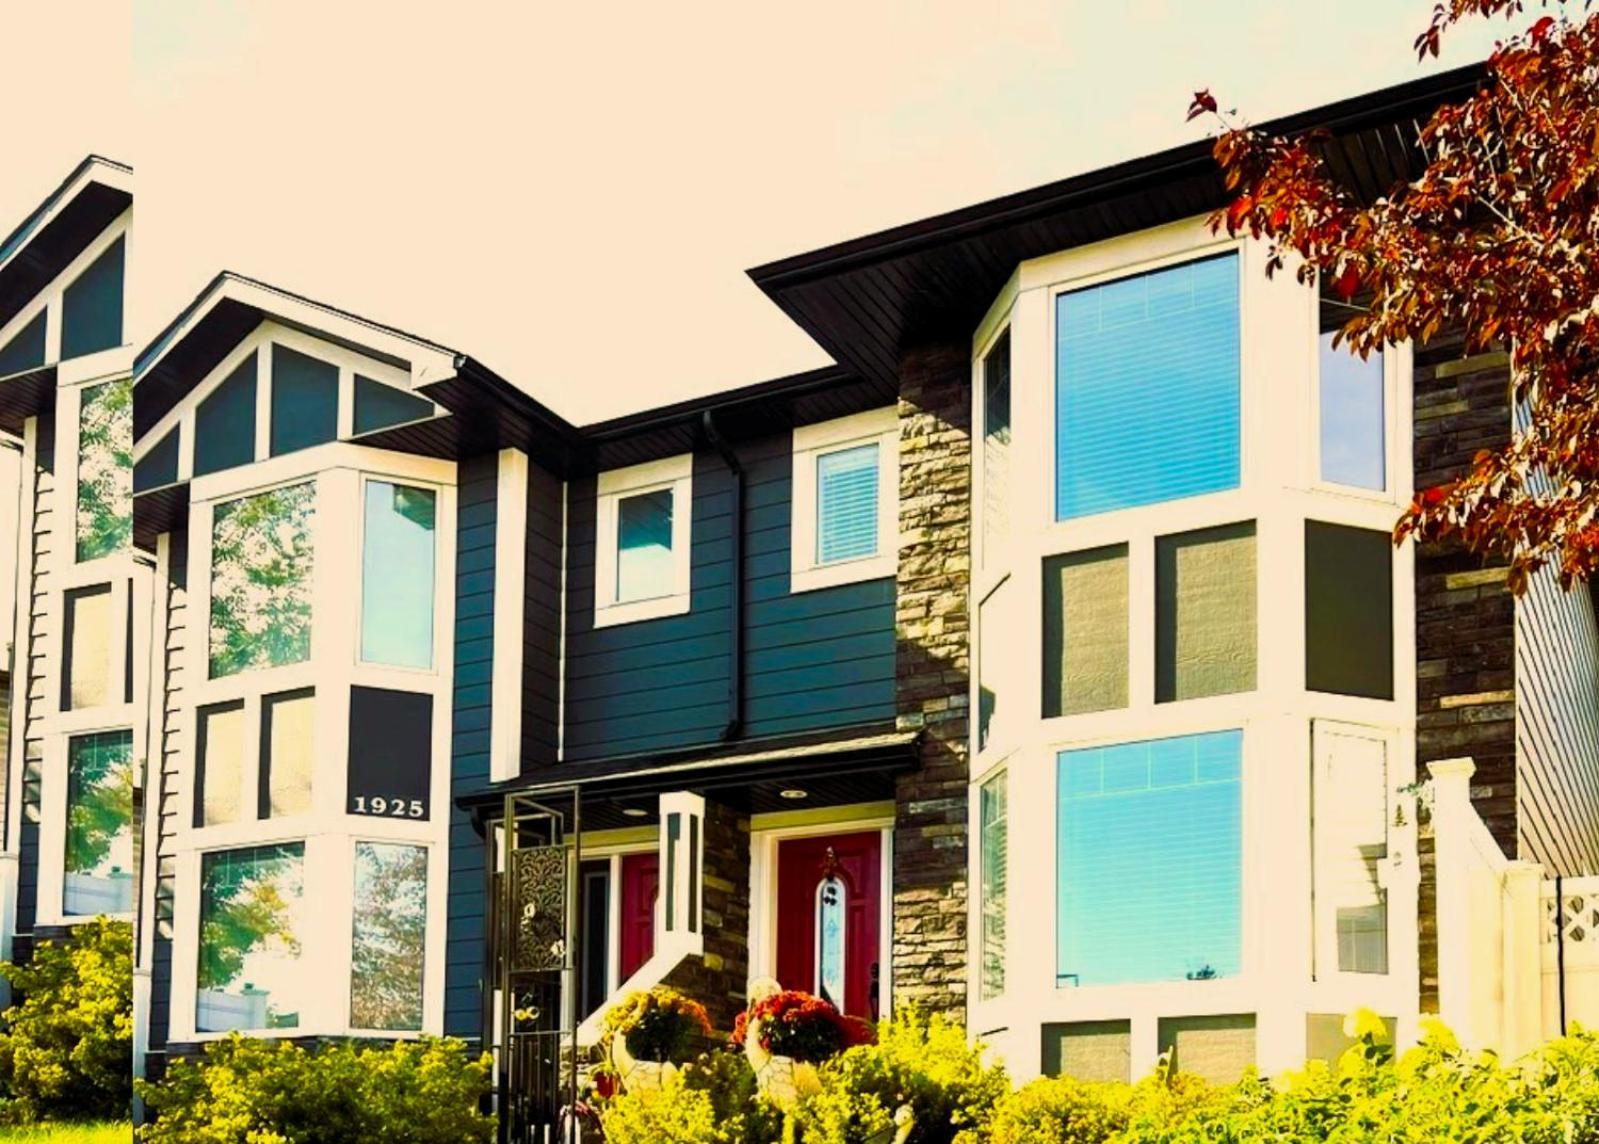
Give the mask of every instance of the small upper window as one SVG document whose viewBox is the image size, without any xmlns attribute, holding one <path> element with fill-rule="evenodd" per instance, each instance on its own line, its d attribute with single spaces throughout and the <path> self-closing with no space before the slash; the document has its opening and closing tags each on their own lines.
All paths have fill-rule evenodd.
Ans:
<svg viewBox="0 0 1599 1144">
<path fill-rule="evenodd" d="M 680 614 L 689 611 L 692 455 L 686 455 L 605 473 L 599 476 L 596 512 L 595 625 L 601 626 Z"/>
<path fill-rule="evenodd" d="M 47 348 L 46 337 L 47 313 L 43 309 L 0 348 L 0 377 L 5 377 L 42 366 L 45 362 Z"/>
<path fill-rule="evenodd" d="M 60 358 L 64 361 L 122 345 L 123 332 L 125 239 L 119 236 L 63 293 Z"/>
<path fill-rule="evenodd" d="M 337 437 L 339 390 L 339 370 L 335 365 L 296 351 L 280 344 L 273 344 L 271 359 L 270 455 L 276 456 L 333 440 Z"/>
<path fill-rule="evenodd" d="M 792 588 L 800 591 L 892 576 L 896 569 L 898 519 L 897 418 L 894 410 L 886 408 L 794 430 Z"/>
<path fill-rule="evenodd" d="M 80 395 L 76 520 L 76 559 L 81 562 L 116 554 L 127 549 L 131 540 L 132 412 L 132 379 L 124 379 L 84 388 Z"/>
<path fill-rule="evenodd" d="M 1380 349 L 1363 358 L 1345 344 L 1333 345 L 1339 330 L 1351 315 L 1353 307 L 1323 293 L 1320 309 L 1318 354 L 1319 372 L 1319 439 L 1320 477 L 1324 482 L 1381 492 L 1386 490 L 1386 422 L 1384 354 Z"/>
</svg>

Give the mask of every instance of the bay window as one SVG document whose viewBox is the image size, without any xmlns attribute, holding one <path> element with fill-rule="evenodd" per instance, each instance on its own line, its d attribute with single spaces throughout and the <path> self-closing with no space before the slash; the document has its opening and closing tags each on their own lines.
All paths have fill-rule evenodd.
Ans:
<svg viewBox="0 0 1599 1144">
<path fill-rule="evenodd" d="M 307 481 L 224 502 L 215 507 L 212 521 L 210 616 L 210 676 L 215 678 L 257 668 L 285 666 L 306 661 L 311 655 L 313 543 L 316 485 Z"/>
<path fill-rule="evenodd" d="M 427 848 L 409 844 L 357 841 L 355 845 L 350 1024 L 353 1028 L 386 1031 L 421 1031 L 423 1019 L 423 992 L 427 921 Z"/>
<path fill-rule="evenodd" d="M 303 967 L 301 954 L 309 920 L 303 907 L 305 872 L 303 843 L 281 843 L 208 853 L 202 856 L 199 903 L 199 938 L 195 1029 L 200 1032 L 298 1028 L 310 1004 L 315 975 Z"/>
<path fill-rule="evenodd" d="M 1237 975 L 1241 970 L 1242 890 L 1241 818 L 1242 732 L 1234 730 L 1063 751 L 1057 757 L 1057 986 L 1070 987 L 1175 980 L 1206 980 Z"/>
<path fill-rule="evenodd" d="M 361 656 L 364 662 L 422 669 L 432 668 L 435 584 L 435 540 L 436 494 L 433 490 L 373 479 L 365 483 L 362 566 Z"/>
<path fill-rule="evenodd" d="M 1065 520 L 1236 488 L 1240 481 L 1240 268 L 1237 253 L 1227 253 L 1063 293 L 1056 301 L 1056 467 L 1055 518 Z"/>
</svg>

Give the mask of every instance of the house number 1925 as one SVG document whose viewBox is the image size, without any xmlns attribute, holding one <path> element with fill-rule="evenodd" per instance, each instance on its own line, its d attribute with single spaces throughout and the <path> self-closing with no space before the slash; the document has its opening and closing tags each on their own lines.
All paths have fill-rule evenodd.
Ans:
<svg viewBox="0 0 1599 1144">
<path fill-rule="evenodd" d="M 418 819 L 424 818 L 426 813 L 423 800 L 417 799 L 387 798 L 380 796 L 353 796 L 352 813 L 368 815 Z"/>
</svg>

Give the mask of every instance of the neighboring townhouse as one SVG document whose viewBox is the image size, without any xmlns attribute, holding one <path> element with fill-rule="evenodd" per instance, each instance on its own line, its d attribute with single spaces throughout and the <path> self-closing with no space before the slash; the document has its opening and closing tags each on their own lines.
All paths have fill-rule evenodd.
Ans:
<svg viewBox="0 0 1599 1144">
<path fill-rule="evenodd" d="M 124 280 L 132 217 L 132 171 L 118 163 L 90 156 L 0 246 L 0 441 L 5 447 L 4 563 L 10 578 L 0 595 L 11 619 L 3 842 L 0 852 L 0 954 L 26 962 L 38 940 L 63 937 L 77 924 L 102 915 L 132 920 L 136 897 L 138 839 L 135 827 L 142 789 L 144 660 L 151 579 L 148 561 L 136 558 L 131 541 L 132 369 L 134 350 L 124 328 Z"/>
<path fill-rule="evenodd" d="M 1389 541 L 1401 506 L 1512 430 L 1505 357 L 1395 346 L 1362 362 L 1330 347 L 1347 305 L 1265 268 L 1260 246 L 1213 235 L 1204 220 L 1226 198 L 1207 146 L 1195 144 L 755 269 L 751 277 L 840 364 L 594 425 L 575 427 L 464 353 L 236 275 L 222 274 L 142 352 L 135 363 L 134 543 L 154 559 L 142 969 L 150 975 L 149 1051 L 177 1055 L 232 1031 L 293 1037 L 455 1034 L 498 1051 L 502 1106 L 519 1126 L 553 1116 L 559 1045 L 594 1042 L 606 1005 L 629 990 L 664 982 L 694 994 L 727 1030 L 753 977 L 773 976 L 869 1018 L 906 1004 L 955 1011 L 1024 1077 L 1044 1072 L 1127 1078 L 1172 1050 L 1179 1067 L 1219 1078 L 1338 1052 L 1344 1012 L 1374 1008 L 1407 1040 L 1451 988 L 1427 812 L 1426 764 L 1473 756 L 1471 804 L 1502 852 L 1564 875 L 1599 874 L 1599 665 L 1592 599 L 1541 580 L 1517 603 L 1493 563 Z M 1272 128 L 1326 127 L 1329 166 L 1359 194 L 1374 197 L 1418 165 L 1417 124 L 1478 81 L 1470 68 L 1318 109 Z"/>
</svg>

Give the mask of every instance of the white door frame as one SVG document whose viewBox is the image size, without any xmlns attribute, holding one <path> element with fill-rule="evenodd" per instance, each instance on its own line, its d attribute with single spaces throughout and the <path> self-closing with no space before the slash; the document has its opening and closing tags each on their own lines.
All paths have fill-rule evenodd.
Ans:
<svg viewBox="0 0 1599 1144">
<path fill-rule="evenodd" d="M 893 972 L 892 878 L 894 821 L 891 804 L 868 804 L 864 806 L 831 808 L 751 817 L 749 968 L 750 980 L 775 976 L 777 925 L 776 897 L 779 843 L 787 839 L 879 831 L 881 838 L 879 924 L 879 1018 L 885 1019 L 891 1015 Z M 763 817 L 773 825 L 762 826 Z"/>
</svg>

